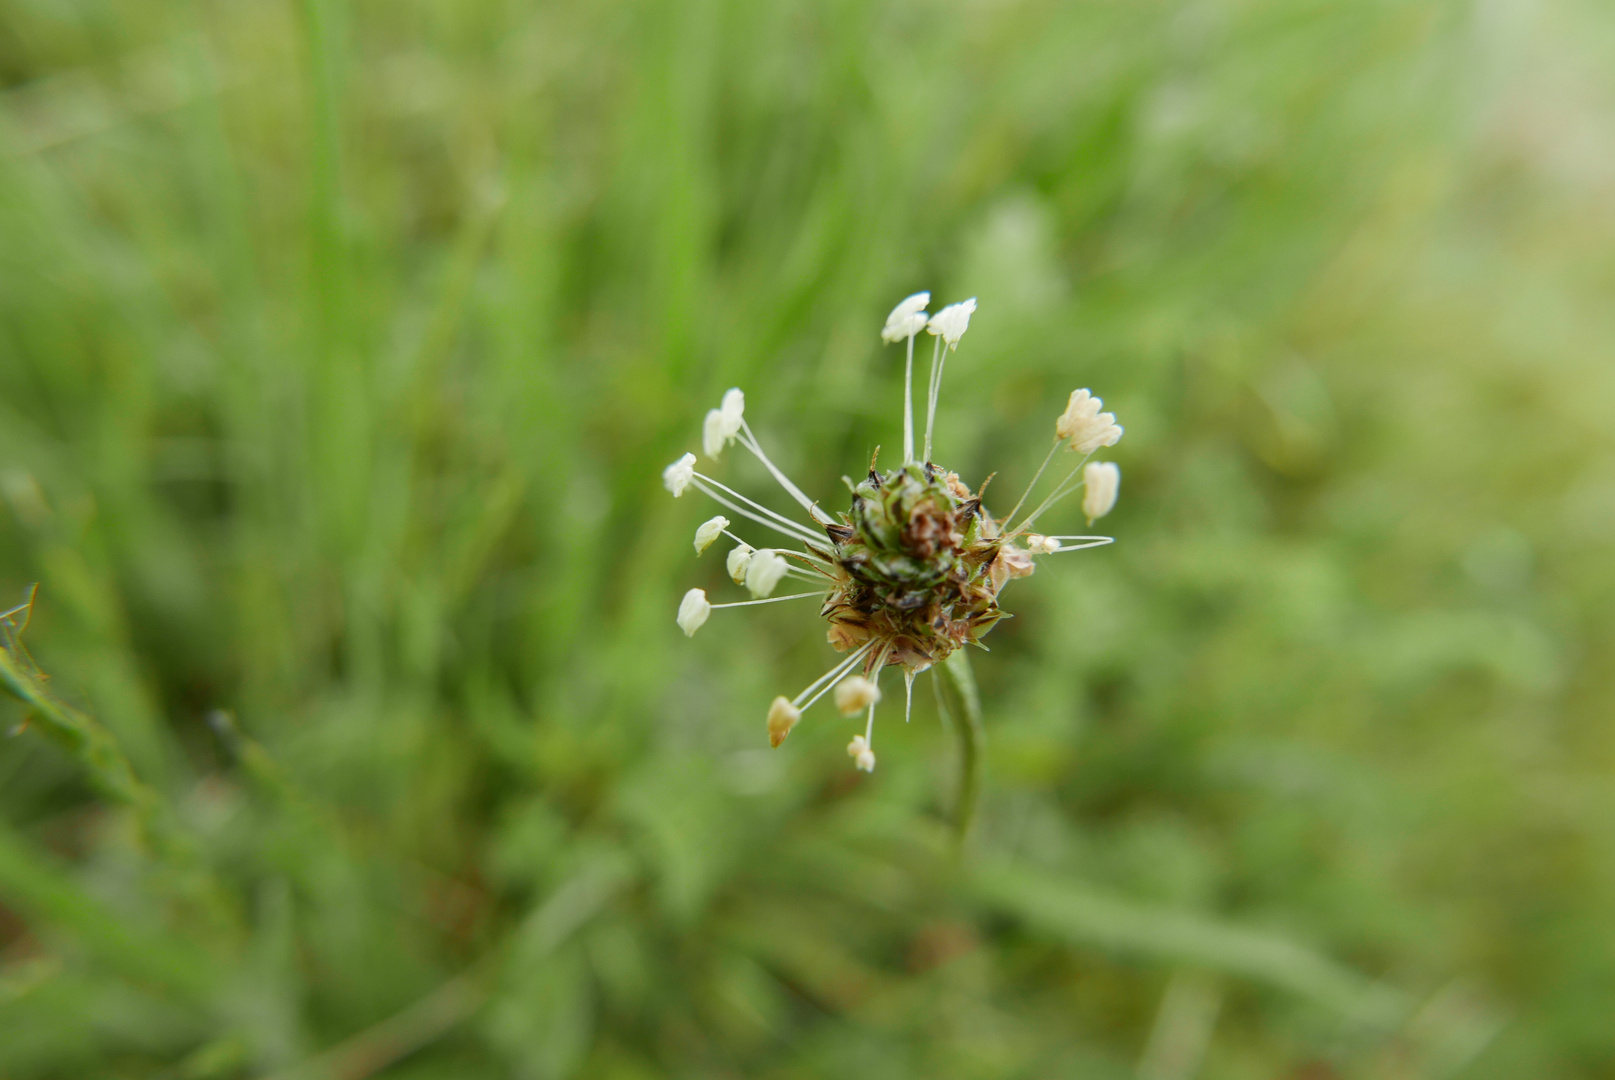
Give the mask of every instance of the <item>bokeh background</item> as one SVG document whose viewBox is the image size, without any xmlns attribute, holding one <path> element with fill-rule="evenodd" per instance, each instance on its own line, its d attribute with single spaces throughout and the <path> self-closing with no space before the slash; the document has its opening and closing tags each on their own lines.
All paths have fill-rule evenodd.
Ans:
<svg viewBox="0 0 1615 1080">
<path fill-rule="evenodd" d="M 1154 1080 L 1615 1077 L 1615 326 L 1615 10 L 1591 0 L 765 0 L 521 3 L 510 0 L 6 0 L 0 28 L 0 604 L 41 585 L 26 641 L 57 695 L 103 725 L 110 742 L 76 750 L 38 716 L 0 743 L 0 1077 L 23 1078 L 1126 1077 Z M 691 641 L 672 622 L 685 588 L 738 593 L 689 539 L 710 509 L 659 484 L 726 387 L 744 386 L 754 429 L 799 483 L 828 502 L 899 429 L 901 352 L 877 341 L 889 306 L 919 288 L 981 306 L 945 380 L 937 457 L 974 483 L 1025 484 L 1071 388 L 1091 386 L 1126 424 L 1115 547 L 1054 560 L 1005 594 L 1013 613 L 976 657 L 990 739 L 984 808 L 963 859 L 948 844 L 955 749 L 922 680 L 911 724 L 884 713 L 875 774 L 855 774 L 842 750 L 854 725 L 821 706 L 778 752 L 766 747 L 763 711 L 829 664 L 822 624 L 792 604 L 719 614 Z M 766 478 L 736 457 L 718 475 L 758 496 Z"/>
</svg>

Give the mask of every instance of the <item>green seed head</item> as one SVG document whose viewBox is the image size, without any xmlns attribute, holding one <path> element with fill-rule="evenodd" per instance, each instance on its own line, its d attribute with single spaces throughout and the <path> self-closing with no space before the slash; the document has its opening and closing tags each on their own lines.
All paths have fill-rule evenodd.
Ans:
<svg viewBox="0 0 1615 1080">
<path fill-rule="evenodd" d="M 978 498 L 954 474 L 930 465 L 911 463 L 882 475 L 872 470 L 867 479 L 852 487 L 852 504 L 841 525 L 828 530 L 837 543 L 836 560 L 843 576 L 825 611 L 837 645 L 856 645 L 872 637 L 889 643 L 895 661 L 919 668 L 938 661 L 959 646 L 977 641 L 1002 615 L 996 604 L 997 584 L 990 568 L 1001 549 L 991 522 L 983 515 Z"/>
</svg>

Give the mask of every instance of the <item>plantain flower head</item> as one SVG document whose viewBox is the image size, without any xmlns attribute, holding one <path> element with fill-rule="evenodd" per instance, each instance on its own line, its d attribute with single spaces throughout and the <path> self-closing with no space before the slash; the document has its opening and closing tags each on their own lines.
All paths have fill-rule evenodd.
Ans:
<svg viewBox="0 0 1615 1080">
<path fill-rule="evenodd" d="M 691 636 L 714 610 L 808 599 L 816 601 L 827 641 L 841 657 L 795 697 L 777 696 L 767 709 L 769 744 L 778 747 L 811 706 L 830 692 L 843 715 L 865 714 L 865 731 L 847 746 L 856 768 L 874 770 L 873 731 L 881 671 L 896 665 L 909 682 L 964 647 L 977 646 L 1006 614 L 999 604 L 1009 583 L 1032 575 L 1040 559 L 1111 543 L 1110 537 L 1057 535 L 1035 524 L 1078 488 L 1084 488 L 1083 511 L 1091 523 L 1113 507 L 1120 474 L 1113 464 L 1086 460 L 1097 448 L 1115 445 L 1123 430 L 1087 389 L 1075 391 L 1056 423 L 1056 441 L 1020 499 L 1004 514 L 988 508 L 980 490 L 932 458 L 933 430 L 945 359 L 959 344 L 977 307 L 974 299 L 953 303 L 927 318 L 930 294 L 922 291 L 901 301 L 887 318 L 881 337 L 887 342 L 906 341 L 902 460 L 881 471 L 873 460 L 862 480 L 847 479 L 851 499 L 835 514 L 823 509 L 784 474 L 744 419 L 744 394 L 733 388 L 703 422 L 703 448 L 710 458 L 736 442 L 759 462 L 794 507 L 772 507 L 696 470 L 696 457 L 688 453 L 664 471 L 664 485 L 677 497 L 694 486 L 727 512 L 700 525 L 694 543 L 699 554 L 733 527 L 774 533 L 773 546 L 754 545 L 739 539 L 726 558 L 727 575 L 751 597 L 714 605 L 699 588 L 688 592 L 679 607 L 678 625 Z M 913 382 L 914 339 L 923 329 L 935 336 L 922 449 L 916 452 Z M 1064 477 L 1049 484 L 1043 480 L 1063 446 L 1083 456 Z"/>
</svg>

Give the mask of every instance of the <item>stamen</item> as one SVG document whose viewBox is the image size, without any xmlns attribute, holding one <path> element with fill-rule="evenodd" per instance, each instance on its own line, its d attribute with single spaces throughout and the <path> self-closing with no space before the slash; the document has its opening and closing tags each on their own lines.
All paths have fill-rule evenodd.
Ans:
<svg viewBox="0 0 1615 1080">
<path fill-rule="evenodd" d="M 728 509 L 759 524 L 776 531 L 798 542 L 807 543 L 810 539 L 816 543 L 818 538 L 807 535 L 805 527 L 797 526 L 787 520 L 785 525 L 762 516 L 727 498 L 717 492 L 702 478 L 698 477 L 694 482 L 701 491 Z M 795 528 L 786 528 L 787 524 Z"/>
<path fill-rule="evenodd" d="M 1039 516 L 1059 501 L 1082 486 L 1083 481 L 1072 482 L 1082 470 L 1089 455 L 1085 455 L 1069 475 L 1063 478 L 1052 493 L 1018 526 L 1008 533 L 1008 537 L 1014 537 L 1029 529 Z"/>
<path fill-rule="evenodd" d="M 939 395 L 942 371 L 948 352 L 942 348 L 942 337 L 936 337 L 934 345 L 929 387 L 927 420 L 924 445 L 924 461 L 932 462 L 932 440 L 936 411 Z"/>
<path fill-rule="evenodd" d="M 912 687 L 916 676 L 916 672 L 910 669 L 905 668 L 904 673 L 906 698 L 905 709 L 905 723 L 909 722 L 911 716 L 912 704 Z"/>
<path fill-rule="evenodd" d="M 731 608 L 745 606 L 752 606 L 810 597 L 821 597 L 825 594 L 823 590 L 807 592 L 778 597 L 772 597 L 765 599 L 723 603 L 710 605 L 711 609 Z"/>
<path fill-rule="evenodd" d="M 733 498 L 737 499 L 782 525 L 794 530 L 805 539 L 818 541 L 822 539 L 814 530 L 767 507 L 731 489 L 712 478 L 699 473 L 693 473 L 695 479 L 710 484 Z"/>
<path fill-rule="evenodd" d="M 1114 543 L 1114 538 L 1108 537 L 1086 538 L 1090 542 L 1071 545 L 1062 544 L 1054 551 L 1047 554 L 1055 554 L 1081 550 L 1108 545 Z"/>
<path fill-rule="evenodd" d="M 763 465 L 797 503 L 803 507 L 814 521 L 820 523 L 829 523 L 833 520 L 825 512 L 821 510 L 793 483 L 779 470 L 763 451 L 749 425 L 742 421 L 742 429 L 745 437 L 739 440 Z"/>
<path fill-rule="evenodd" d="M 798 695 L 791 703 L 794 707 L 804 710 L 826 692 L 840 676 L 845 674 L 876 643 L 872 640 L 855 650 Z M 809 695 L 813 695 L 804 705 L 802 699 L 808 699 Z"/>
<path fill-rule="evenodd" d="M 811 554 L 788 549 L 774 549 L 778 555 L 799 559 L 818 572 L 821 577 L 829 577 L 823 572 L 831 565 L 827 560 Z M 750 549 L 754 547 L 726 528 L 722 533 L 743 547 Z"/>
<path fill-rule="evenodd" d="M 910 334 L 907 341 L 905 372 L 904 417 L 904 464 L 912 463 L 914 459 L 914 435 L 912 389 L 912 376 L 914 335 Z"/>
<path fill-rule="evenodd" d="M 1056 441 L 1028 485 L 1023 494 L 1010 512 L 1004 518 L 1006 525 L 1018 512 L 1051 462 L 1056 453 L 1061 447 L 1061 443 Z"/>
</svg>

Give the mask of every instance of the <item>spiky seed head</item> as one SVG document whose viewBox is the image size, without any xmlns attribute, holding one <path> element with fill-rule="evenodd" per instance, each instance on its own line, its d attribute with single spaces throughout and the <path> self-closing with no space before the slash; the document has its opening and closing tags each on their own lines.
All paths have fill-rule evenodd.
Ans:
<svg viewBox="0 0 1615 1080">
<path fill-rule="evenodd" d="M 912 671 L 943 659 L 956 648 L 976 642 L 1003 616 L 996 603 L 997 587 L 992 569 L 1003 545 L 996 535 L 996 526 L 981 512 L 980 501 L 954 474 L 933 465 L 910 463 L 882 475 L 875 472 L 853 488 L 852 504 L 835 536 L 836 585 L 823 611 L 831 623 L 830 642 L 843 651 L 875 639 L 886 663 L 899 663 Z"/>
</svg>

